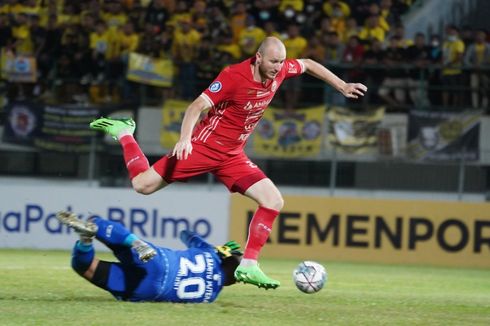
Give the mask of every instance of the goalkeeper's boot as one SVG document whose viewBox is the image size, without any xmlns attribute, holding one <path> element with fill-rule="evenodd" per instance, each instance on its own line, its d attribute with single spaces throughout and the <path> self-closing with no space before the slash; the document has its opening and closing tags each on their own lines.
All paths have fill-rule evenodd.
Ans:
<svg viewBox="0 0 490 326">
<path fill-rule="evenodd" d="M 99 118 L 90 123 L 90 128 L 96 130 L 102 131 L 107 134 L 111 135 L 114 140 L 118 140 L 118 136 L 122 134 L 133 134 L 136 127 L 135 121 L 131 118 L 111 119 L 113 118 Z"/>
<path fill-rule="evenodd" d="M 234 274 L 236 281 L 251 284 L 256 286 L 260 288 L 270 289 L 274 289 L 280 286 L 280 282 L 276 280 L 270 278 L 264 274 L 258 265 L 246 266 L 238 266 Z"/>
<path fill-rule="evenodd" d="M 145 242 L 141 240 L 137 240 L 132 244 L 132 248 L 138 253 L 138 257 L 141 261 L 146 262 L 147 262 L 157 255 L 157 253 L 155 249 Z"/>
<path fill-rule="evenodd" d="M 61 211 L 56 214 L 57 219 L 62 223 L 74 229 L 79 235 L 85 239 L 91 239 L 95 236 L 98 229 L 97 225 L 92 222 L 86 222 L 78 218 L 76 214 L 66 211 Z"/>
</svg>

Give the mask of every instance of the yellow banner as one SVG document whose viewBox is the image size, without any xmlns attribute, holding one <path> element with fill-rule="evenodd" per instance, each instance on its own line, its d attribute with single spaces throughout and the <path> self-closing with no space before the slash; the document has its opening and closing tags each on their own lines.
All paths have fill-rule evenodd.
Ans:
<svg viewBox="0 0 490 326">
<path fill-rule="evenodd" d="M 318 155 L 320 151 L 322 142 L 322 132 L 325 107 L 321 106 L 305 109 L 298 109 L 291 113 L 287 113 L 282 109 L 278 109 L 270 107 L 265 111 L 254 135 L 253 142 L 253 147 L 256 154 L 272 157 L 301 157 Z"/>
<path fill-rule="evenodd" d="M 345 152 L 352 153 L 360 153 L 375 149 L 377 145 L 378 137 L 378 129 L 384 117 L 384 107 L 368 110 L 360 110 L 344 107 L 340 107 L 334 106 L 329 109 L 327 114 L 328 118 L 328 134 L 327 138 L 330 144 Z"/>
<path fill-rule="evenodd" d="M 177 141 L 179 140 L 182 120 L 186 109 L 191 102 L 178 100 L 170 99 L 166 100 L 162 109 L 162 126 L 160 136 L 160 142 L 163 148 L 172 149 Z"/>
<path fill-rule="evenodd" d="M 2 79 L 5 79 L 11 82 L 36 82 L 37 78 L 37 62 L 34 57 L 26 56 L 16 56 L 2 49 L 0 56 L 1 76 Z"/>
<path fill-rule="evenodd" d="M 461 267 L 481 267 L 490 268 L 490 203 L 472 203 L 390 200 L 354 199 L 322 197 L 286 196 L 284 209 L 275 221 L 269 240 L 262 252 L 262 256 L 267 257 L 395 263 L 405 263 L 439 265 Z M 256 208 L 256 203 L 245 197 L 238 195 L 232 195 L 230 238 L 245 244 L 248 224 Z"/>
<path fill-rule="evenodd" d="M 149 85 L 163 87 L 168 87 L 172 86 L 174 72 L 173 63 L 171 60 L 165 59 L 157 59 L 144 55 L 136 53 L 130 53 L 129 58 L 129 64 L 126 78 L 132 81 Z"/>
</svg>

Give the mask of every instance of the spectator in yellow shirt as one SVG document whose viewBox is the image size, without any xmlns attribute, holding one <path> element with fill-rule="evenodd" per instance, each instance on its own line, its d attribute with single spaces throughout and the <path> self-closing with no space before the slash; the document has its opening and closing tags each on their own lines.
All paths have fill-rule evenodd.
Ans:
<svg viewBox="0 0 490 326">
<path fill-rule="evenodd" d="M 119 54 L 123 62 L 127 62 L 128 57 L 130 52 L 135 52 L 138 47 L 139 39 L 139 34 L 135 32 L 134 26 L 132 22 L 126 22 L 122 27 L 118 34 L 119 34 L 118 42 Z"/>
<path fill-rule="evenodd" d="M 280 39 L 282 38 L 280 33 L 277 31 L 276 24 L 272 21 L 267 21 L 264 25 L 264 30 L 266 37 L 271 36 L 272 36 L 276 37 Z"/>
<path fill-rule="evenodd" d="M 286 49 L 287 58 L 300 58 L 306 50 L 308 43 L 306 39 L 300 35 L 300 31 L 299 26 L 295 24 L 288 25 L 288 36 L 283 42 Z M 285 104 L 285 110 L 290 111 L 297 107 L 300 96 L 302 81 L 301 77 L 295 77 L 297 78 L 292 78 L 285 81 L 282 88 L 284 96 Z"/>
<path fill-rule="evenodd" d="M 323 6 L 323 9 L 324 13 L 330 17 L 334 17 L 334 11 L 337 10 L 341 10 L 342 12 L 343 17 L 349 17 L 351 13 L 350 7 L 349 6 L 346 2 L 337 0 L 326 0 Z"/>
<path fill-rule="evenodd" d="M 235 62 L 239 61 L 241 59 L 242 55 L 240 47 L 235 43 L 233 42 L 233 38 L 231 34 L 225 34 L 219 38 L 218 44 L 217 46 L 217 50 L 223 52 L 228 53 Z"/>
<path fill-rule="evenodd" d="M 341 36 L 342 42 L 347 43 L 349 39 L 353 36 L 358 36 L 360 31 L 356 19 L 353 17 L 349 17 L 346 21 L 346 26 L 344 32 Z"/>
<path fill-rule="evenodd" d="M 25 14 L 30 17 L 33 16 L 39 16 L 41 11 L 41 7 L 39 5 L 37 0 L 26 0 L 24 4 L 22 4 L 20 8 L 18 13 L 22 13 Z"/>
<path fill-rule="evenodd" d="M 461 86 L 463 81 L 463 77 L 462 66 L 464 57 L 465 47 L 464 42 L 459 37 L 459 31 L 457 27 L 453 25 L 446 26 L 446 33 L 447 35 L 446 40 L 443 45 L 443 60 L 442 83 L 445 88 L 442 95 L 443 105 L 446 106 L 450 105 L 459 106 L 463 106 L 464 94 L 461 90 Z"/>
<path fill-rule="evenodd" d="M 485 108 L 489 108 L 490 84 L 490 71 L 481 69 L 483 67 L 490 68 L 490 43 L 487 42 L 487 34 L 485 30 L 478 30 L 476 33 L 474 42 L 470 44 L 464 58 L 465 66 L 471 68 L 470 75 L 470 83 L 472 90 L 472 103 L 473 107 L 477 108 L 481 107 Z"/>
<path fill-rule="evenodd" d="M 333 4 L 333 9 L 331 17 L 331 23 L 332 27 L 337 34 L 338 35 L 343 35 L 345 31 L 346 25 L 346 18 L 347 18 L 344 14 L 343 10 L 342 10 L 340 5 L 338 2 Z"/>
<path fill-rule="evenodd" d="M 118 2 L 112 2 L 107 4 L 106 5 L 106 9 L 102 13 L 101 17 L 106 23 L 108 27 L 111 31 L 115 32 L 121 27 L 128 22 L 128 17 L 124 11 L 120 3 Z"/>
<path fill-rule="evenodd" d="M 302 12 L 304 7 L 304 1 L 302 0 L 281 0 L 279 6 L 279 11 L 282 12 L 283 12 L 289 8 L 291 8 L 296 12 Z"/>
<path fill-rule="evenodd" d="M 384 16 L 384 15 L 381 14 L 381 10 L 379 5 L 376 3 L 371 3 L 368 10 L 370 16 L 375 15 L 379 16 L 378 17 L 378 24 L 386 33 L 390 31 L 390 27 Z"/>
<path fill-rule="evenodd" d="M 363 41 L 367 42 L 371 42 L 374 38 L 375 39 L 381 42 L 384 42 L 385 38 L 385 32 L 383 28 L 379 26 L 379 15 L 370 15 L 366 20 L 366 26 L 362 28 L 359 34 L 359 38 Z"/>
<path fill-rule="evenodd" d="M 32 55 L 33 47 L 32 43 L 28 16 L 22 13 L 15 16 L 15 24 L 12 30 L 12 34 L 15 40 L 15 51 L 17 55 Z"/>
<path fill-rule="evenodd" d="M 246 25 L 247 13 L 245 4 L 243 2 L 239 2 L 235 4 L 236 5 L 232 8 L 232 12 L 230 20 L 230 26 L 232 31 L 233 37 L 233 41 L 238 43 L 241 31 L 246 27 Z"/>
<path fill-rule="evenodd" d="M 196 60 L 200 43 L 201 35 L 192 27 L 190 19 L 183 19 L 180 23 L 180 29 L 176 29 L 172 46 L 172 51 L 175 62 L 178 68 L 177 87 L 180 87 L 180 94 L 183 99 L 191 99 L 195 97 L 196 81 Z"/>
<path fill-rule="evenodd" d="M 95 31 L 90 33 L 90 47 L 92 54 L 92 72 L 95 77 L 97 83 L 101 83 L 105 78 L 106 71 L 107 67 L 107 62 L 110 57 L 110 34 L 108 31 L 106 23 L 101 20 L 96 23 Z"/>
<path fill-rule="evenodd" d="M 248 57 L 255 55 L 259 45 L 265 38 L 265 33 L 263 29 L 259 27 L 255 26 L 255 18 L 251 15 L 247 17 L 246 24 L 246 28 L 241 31 L 239 37 L 239 41 L 238 43 L 240 47 L 243 56 Z"/>
</svg>

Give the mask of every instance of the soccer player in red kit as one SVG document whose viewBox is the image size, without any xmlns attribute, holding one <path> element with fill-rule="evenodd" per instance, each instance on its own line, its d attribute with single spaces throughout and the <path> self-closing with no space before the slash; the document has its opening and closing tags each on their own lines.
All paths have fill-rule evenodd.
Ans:
<svg viewBox="0 0 490 326">
<path fill-rule="evenodd" d="M 181 128 L 181 135 L 172 152 L 160 159 L 151 167 L 135 140 L 133 136 L 135 125 L 133 119 L 118 119 L 100 118 L 89 124 L 92 129 L 101 130 L 111 135 L 120 142 L 133 187 L 139 193 L 150 194 L 176 181 L 184 181 L 194 176 L 208 172 L 213 174 L 232 192 L 238 192 L 256 201 L 258 206 L 249 226 L 249 234 L 242 261 L 234 273 L 238 281 L 266 288 L 277 288 L 280 283 L 264 274 L 257 263 L 259 253 L 270 233 L 273 223 L 283 206 L 283 198 L 277 187 L 247 156 L 243 150 L 247 139 L 255 128 L 271 100 L 284 80 L 306 72 L 326 82 L 347 97 L 356 99 L 367 91 L 366 86 L 356 83 L 346 83 L 322 65 L 310 59 L 286 59 L 286 51 L 283 43 L 275 37 L 268 37 L 261 44 L 255 56 L 237 64 L 226 67 L 222 71 L 206 90 L 191 103 L 185 113 Z M 206 116 L 196 127 L 201 111 L 209 110 Z"/>
</svg>

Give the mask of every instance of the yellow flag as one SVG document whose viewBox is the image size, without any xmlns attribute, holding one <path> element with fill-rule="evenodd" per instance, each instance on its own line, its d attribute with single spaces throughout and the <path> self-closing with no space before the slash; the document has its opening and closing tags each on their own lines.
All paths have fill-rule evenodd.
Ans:
<svg viewBox="0 0 490 326">
<path fill-rule="evenodd" d="M 314 156 L 319 154 L 322 142 L 322 134 L 325 106 L 316 106 L 318 107 L 297 109 L 292 112 L 287 112 L 282 109 L 278 109 L 270 107 L 266 110 L 258 126 L 253 138 L 253 147 L 256 154 L 272 157 L 297 157 Z"/>
<path fill-rule="evenodd" d="M 172 86 L 174 71 L 172 61 L 167 59 L 157 59 L 144 55 L 132 52 L 129 56 L 129 64 L 126 78 L 129 80 L 140 83 L 155 86 L 164 87 L 168 87 Z"/>
<path fill-rule="evenodd" d="M 178 100 L 170 99 L 166 100 L 162 109 L 162 126 L 160 136 L 160 142 L 163 148 L 172 149 L 178 140 L 180 136 L 181 125 L 184 114 L 187 107 L 189 106 L 190 102 Z"/>
</svg>

